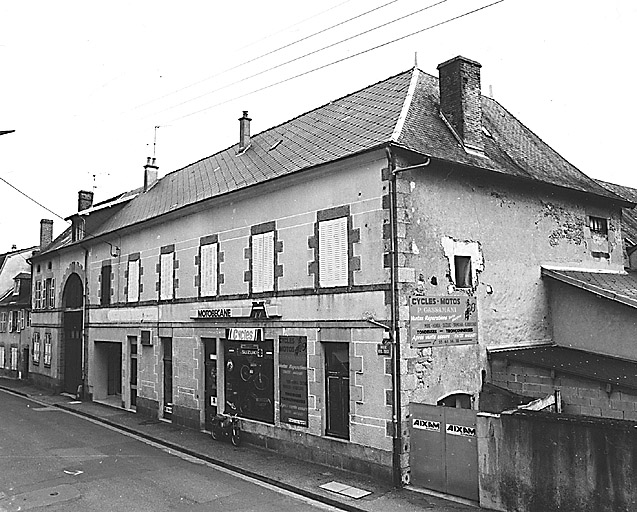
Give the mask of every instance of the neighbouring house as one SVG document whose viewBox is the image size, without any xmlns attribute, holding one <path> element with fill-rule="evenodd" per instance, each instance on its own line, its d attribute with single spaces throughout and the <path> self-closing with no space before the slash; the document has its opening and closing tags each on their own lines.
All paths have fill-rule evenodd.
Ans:
<svg viewBox="0 0 637 512">
<path fill-rule="evenodd" d="M 19 250 L 15 249 L 4 254 L 0 254 L 0 376 L 15 378 L 27 378 L 29 373 L 31 294 L 31 274 L 29 260 L 35 247 Z"/>
<path fill-rule="evenodd" d="M 34 332 L 49 344 L 49 368 L 40 367 L 42 382 L 89 399 L 114 403 L 143 415 L 207 430 L 217 412 L 238 413 L 248 442 L 308 459 L 478 500 L 476 420 L 485 383 L 493 386 L 492 356 L 507 350 L 553 348 L 562 328 L 554 323 L 550 273 L 599 271 L 611 275 L 623 274 L 621 211 L 635 204 L 597 184 L 560 156 L 495 100 L 481 95 L 480 64 L 461 56 L 438 65 L 438 78 L 414 68 L 350 94 L 253 136 L 247 111 L 239 118 L 238 143 L 159 178 L 155 160 L 146 162 L 142 188 L 96 205 L 81 191 L 71 227 L 33 256 Z"/>
</svg>

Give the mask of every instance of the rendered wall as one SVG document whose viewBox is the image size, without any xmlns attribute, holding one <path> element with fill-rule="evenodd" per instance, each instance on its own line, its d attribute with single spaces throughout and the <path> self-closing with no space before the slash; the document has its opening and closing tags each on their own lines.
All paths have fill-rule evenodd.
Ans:
<svg viewBox="0 0 637 512">
<path fill-rule="evenodd" d="M 477 423 L 480 484 L 480 506 L 499 511 L 540 512 L 558 510 L 564 512 L 627 512 L 637 509 L 637 424 L 633 422 L 597 419 L 589 419 L 541 413 L 519 412 L 513 414 L 492 415 L 478 414 Z"/>
<path fill-rule="evenodd" d="M 606 355 L 637 361 L 637 310 L 621 303 L 597 296 L 593 293 L 547 278 L 550 291 L 551 319 L 554 327 L 554 341 L 561 346 L 576 348 Z"/>
</svg>

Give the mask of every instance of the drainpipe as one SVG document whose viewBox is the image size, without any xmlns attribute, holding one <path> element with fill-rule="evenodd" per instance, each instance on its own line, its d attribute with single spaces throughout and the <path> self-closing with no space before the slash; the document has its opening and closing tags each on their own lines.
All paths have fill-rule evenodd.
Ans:
<svg viewBox="0 0 637 512">
<path fill-rule="evenodd" d="M 88 356 L 88 337 L 89 323 L 87 301 L 88 303 L 88 282 L 89 278 L 88 263 L 88 249 L 84 246 L 84 270 L 85 274 L 84 278 L 82 314 L 83 319 L 82 332 L 82 388 L 77 398 L 84 397 L 85 399 L 88 395 L 88 370 L 87 366 Z"/>
<path fill-rule="evenodd" d="M 390 225 L 390 254 L 391 258 L 390 271 L 391 303 L 391 312 L 390 335 L 393 342 L 392 359 L 392 373 L 393 397 L 392 406 L 393 438 L 393 452 L 392 465 L 394 486 L 398 487 L 402 486 L 401 463 L 402 430 L 401 411 L 401 386 L 400 363 L 401 358 L 400 349 L 398 295 L 397 282 L 398 256 L 396 235 L 397 231 L 396 191 L 395 158 L 389 145 L 386 150 L 389 171 Z"/>
</svg>

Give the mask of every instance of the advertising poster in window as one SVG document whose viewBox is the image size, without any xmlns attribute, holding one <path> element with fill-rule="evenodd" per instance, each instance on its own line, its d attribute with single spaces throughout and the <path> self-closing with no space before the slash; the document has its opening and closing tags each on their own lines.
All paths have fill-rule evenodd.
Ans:
<svg viewBox="0 0 637 512">
<path fill-rule="evenodd" d="M 303 336 L 279 336 L 279 371 L 280 393 L 280 422 L 307 427 L 308 423 L 308 395 L 307 372 L 307 338 Z"/>
<path fill-rule="evenodd" d="M 409 326 L 411 348 L 417 348 L 441 346 L 477 344 L 477 308 L 476 297 L 464 296 L 411 296 L 409 302 L 410 315 Z"/>
</svg>

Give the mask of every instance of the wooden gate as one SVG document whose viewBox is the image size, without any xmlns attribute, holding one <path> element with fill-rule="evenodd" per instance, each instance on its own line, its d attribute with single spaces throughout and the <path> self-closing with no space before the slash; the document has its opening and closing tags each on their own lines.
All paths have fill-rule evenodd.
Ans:
<svg viewBox="0 0 637 512">
<path fill-rule="evenodd" d="M 413 485 L 477 501 L 479 499 L 477 462 L 476 411 L 472 410 L 410 403 L 410 420 L 411 448 L 410 453 L 411 481 Z"/>
</svg>

